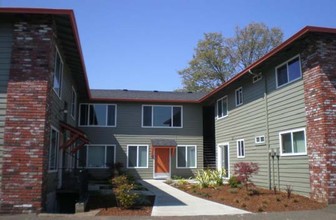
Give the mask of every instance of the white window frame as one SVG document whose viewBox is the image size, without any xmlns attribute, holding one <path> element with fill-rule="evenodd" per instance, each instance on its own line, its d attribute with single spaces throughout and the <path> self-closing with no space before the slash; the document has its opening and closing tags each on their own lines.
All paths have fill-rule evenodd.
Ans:
<svg viewBox="0 0 336 220">
<path fill-rule="evenodd" d="M 253 84 L 261 80 L 262 78 L 262 73 L 261 72 L 253 76 Z"/>
<path fill-rule="evenodd" d="M 236 89 L 235 92 L 235 102 L 236 106 L 239 106 L 243 104 L 243 87 L 240 87 Z M 237 96 L 237 92 L 238 92 L 242 95 L 238 96 Z"/>
<path fill-rule="evenodd" d="M 72 92 L 71 103 L 70 114 L 73 119 L 76 120 L 77 104 L 77 93 L 74 87 L 72 87 Z"/>
<path fill-rule="evenodd" d="M 50 135 L 49 147 L 48 158 L 48 172 L 57 172 L 58 170 L 58 162 L 59 158 L 58 156 L 60 141 L 60 134 L 58 129 L 53 126 L 51 126 Z M 52 139 L 51 137 L 52 131 L 56 131 L 57 135 L 57 143 L 55 149 L 55 162 L 54 166 L 56 166 L 52 169 L 50 169 L 51 161 L 51 148 L 52 144 L 51 143 Z"/>
<path fill-rule="evenodd" d="M 277 89 L 285 86 L 301 79 L 302 79 L 302 71 L 301 60 L 300 55 L 297 55 L 293 57 L 284 62 L 279 65 L 275 67 L 275 71 L 276 87 Z M 289 81 L 289 80 L 288 63 L 295 59 L 298 58 L 299 58 L 299 65 L 300 73 L 300 77 L 297 78 L 291 81 Z M 287 68 L 287 72 L 288 82 L 283 84 L 279 86 L 278 83 L 278 68 L 284 66 L 285 64 Z"/>
<path fill-rule="evenodd" d="M 77 162 L 77 167 L 81 168 L 92 169 L 106 169 L 111 167 L 106 166 L 107 154 L 107 148 L 109 147 L 113 147 L 114 149 L 114 163 L 116 163 L 116 145 L 114 144 L 88 144 L 90 145 L 86 145 L 82 147 L 85 148 L 86 154 L 85 162 L 86 166 L 85 167 L 79 166 L 79 152 L 78 150 L 77 157 L 78 157 Z M 105 147 L 104 158 L 104 167 L 94 167 L 88 166 L 89 153 L 89 147 L 92 146 L 98 146 Z"/>
<path fill-rule="evenodd" d="M 228 106 L 228 96 L 225 96 L 217 100 L 216 105 L 216 119 L 221 119 L 227 117 L 229 115 Z M 226 103 L 227 108 L 226 115 L 224 115 L 222 114 L 219 118 L 218 113 L 218 105 L 220 104 L 218 104 L 221 100 L 223 104 L 224 100 Z M 223 106 L 222 104 L 222 108 L 223 110 Z M 222 112 L 223 114 L 223 111 Z"/>
<path fill-rule="evenodd" d="M 95 103 L 80 103 L 79 108 L 79 115 L 78 126 L 81 127 L 117 127 L 117 104 L 113 104 Z M 105 105 L 106 107 L 106 118 L 105 125 L 91 125 L 89 124 L 90 120 L 90 106 L 93 105 Z M 115 125 L 107 125 L 108 119 L 108 106 L 114 106 L 115 108 L 115 113 L 114 117 L 115 121 Z M 89 111 L 87 115 L 87 124 L 85 125 L 81 125 L 81 106 L 83 105 L 87 105 L 88 107 L 88 111 Z"/>
<path fill-rule="evenodd" d="M 183 106 L 181 105 L 152 105 L 144 104 L 146 105 L 142 105 L 141 120 L 141 127 L 144 128 L 162 128 L 175 129 L 179 129 L 183 128 Z M 153 125 L 154 121 L 154 108 L 152 107 L 170 107 L 171 111 L 171 118 L 173 121 L 173 109 L 174 107 L 178 107 L 181 108 L 181 126 L 179 127 L 169 126 L 155 126 Z M 152 108 L 151 115 L 151 126 L 144 126 L 144 107 L 150 107 Z"/>
<path fill-rule="evenodd" d="M 246 152 L 245 142 L 244 139 L 238 139 L 236 143 L 237 143 L 237 158 L 245 158 Z M 241 155 L 242 151 L 241 150 L 241 144 L 239 143 L 243 143 L 243 149 L 244 155 Z"/>
<path fill-rule="evenodd" d="M 128 144 L 127 147 L 127 160 L 126 158 L 127 169 L 144 169 L 148 168 L 149 164 L 149 145 L 143 144 Z M 147 157 L 146 166 L 144 167 L 139 167 L 139 147 L 141 146 L 145 146 L 146 148 L 147 153 Z M 137 147 L 137 152 L 136 163 L 137 163 L 135 167 L 129 167 L 129 147 Z"/>
<path fill-rule="evenodd" d="M 57 46 L 55 46 L 55 56 L 54 65 L 53 82 L 53 90 L 57 96 L 57 97 L 61 99 L 62 95 L 63 78 L 64 67 L 64 63 L 61 55 L 59 51 Z M 59 92 L 56 91 L 54 87 L 54 75 L 56 70 L 56 66 L 57 56 L 59 56 L 61 64 L 61 72 L 59 76 L 60 77 L 59 80 Z"/>
<path fill-rule="evenodd" d="M 306 129 L 304 128 L 297 128 L 299 129 L 295 129 L 279 132 L 279 134 L 280 156 L 298 156 L 307 155 L 307 144 L 306 133 Z M 297 132 L 301 132 L 302 131 L 304 132 L 304 136 L 305 152 L 295 153 L 294 154 L 293 145 L 293 133 Z M 290 133 L 291 135 L 291 141 L 292 153 L 283 153 L 282 151 L 283 147 L 282 144 L 282 140 L 281 135 L 283 134 L 287 134 Z"/>
<path fill-rule="evenodd" d="M 264 144 L 265 142 L 265 136 L 263 135 L 259 135 L 261 136 L 255 136 L 255 144 Z M 262 138 L 263 140 L 264 141 L 261 140 Z"/>
<path fill-rule="evenodd" d="M 198 153 L 197 149 L 197 145 L 177 145 L 176 154 L 176 168 L 179 169 L 192 169 L 197 168 L 197 157 Z M 195 166 L 191 167 L 188 167 L 187 164 L 188 160 L 187 162 L 187 148 L 189 147 L 194 147 L 195 149 Z M 185 147 L 185 155 L 186 165 L 187 166 L 183 167 L 178 166 L 178 148 L 180 147 Z"/>
</svg>

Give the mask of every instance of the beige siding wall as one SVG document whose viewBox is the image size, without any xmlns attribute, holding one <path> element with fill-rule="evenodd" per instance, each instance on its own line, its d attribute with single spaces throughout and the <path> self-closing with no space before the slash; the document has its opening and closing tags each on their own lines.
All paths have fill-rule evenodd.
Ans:
<svg viewBox="0 0 336 220">
<path fill-rule="evenodd" d="M 4 140 L 4 131 L 6 111 L 7 95 L 7 89 L 10 67 L 11 54 L 12 46 L 12 24 L 0 22 L 0 186 L 1 188 L 2 172 L 2 160 Z"/>
<path fill-rule="evenodd" d="M 279 149 L 279 132 L 306 127 L 305 107 L 304 103 L 303 84 L 302 79 L 277 89 L 275 77 L 275 67 L 292 56 L 284 56 L 281 62 L 273 62 L 272 67 L 262 70 L 264 78 L 253 85 L 252 76 L 239 82 L 223 91 L 223 95 L 228 95 L 229 101 L 229 115 L 225 118 L 216 120 L 215 124 L 216 130 L 216 143 L 229 143 L 230 148 L 230 167 L 232 172 L 233 168 L 233 164 L 242 161 L 251 162 L 258 162 L 260 169 L 259 174 L 255 176 L 254 181 L 256 184 L 264 187 L 269 187 L 270 182 L 274 181 L 269 176 L 273 177 L 273 172 L 269 173 L 269 164 L 268 153 L 271 148 Z M 295 192 L 308 196 L 310 191 L 308 156 L 280 156 L 279 161 L 275 160 L 275 183 L 278 184 L 277 172 L 279 163 L 280 188 L 283 190 L 287 185 L 291 185 Z M 235 102 L 234 90 L 243 85 L 244 105 L 235 108 Z M 237 139 L 244 139 L 245 143 L 245 158 L 237 158 Z M 265 135 L 266 141 L 261 145 L 255 144 L 255 135 Z M 267 96 L 263 95 L 267 90 Z"/>
<path fill-rule="evenodd" d="M 127 162 L 127 145 L 133 144 L 142 145 L 148 145 L 149 149 L 148 153 L 149 159 L 148 168 L 128 169 L 128 171 L 137 177 L 146 178 L 153 178 L 153 159 L 151 156 L 152 145 L 151 147 L 151 139 L 175 139 L 178 145 L 197 145 L 197 168 L 203 168 L 203 147 L 202 124 L 202 107 L 197 105 L 189 104 L 183 105 L 183 128 L 141 128 L 141 120 L 142 104 L 134 103 L 113 103 L 117 105 L 117 126 L 114 128 L 102 127 L 98 128 L 90 127 L 80 127 L 88 136 L 91 144 L 114 144 L 117 146 L 116 151 L 116 161 L 123 163 L 126 168 Z M 176 169 L 176 154 L 173 154 L 171 162 L 171 169 L 172 175 L 176 175 L 190 177 L 195 171 L 195 169 Z M 91 172 L 95 172 L 93 169 Z"/>
</svg>

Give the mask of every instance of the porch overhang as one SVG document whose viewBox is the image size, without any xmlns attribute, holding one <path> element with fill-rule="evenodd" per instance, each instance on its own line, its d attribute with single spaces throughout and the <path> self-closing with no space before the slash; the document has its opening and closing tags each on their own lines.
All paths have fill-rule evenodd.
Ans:
<svg viewBox="0 0 336 220">
<path fill-rule="evenodd" d="M 71 150 L 71 153 L 75 153 L 83 147 L 84 145 L 89 143 L 89 139 L 87 138 L 85 133 L 78 129 L 64 122 L 60 121 L 60 125 L 61 131 L 69 131 L 70 133 L 70 138 L 60 146 L 61 147 L 59 148 L 64 150 L 71 146 L 75 145 L 74 146 Z"/>
<path fill-rule="evenodd" d="M 151 139 L 152 147 L 152 157 L 154 157 L 156 147 L 157 148 L 165 148 L 172 149 L 172 154 L 175 154 L 177 144 L 175 140 L 173 139 Z"/>
</svg>

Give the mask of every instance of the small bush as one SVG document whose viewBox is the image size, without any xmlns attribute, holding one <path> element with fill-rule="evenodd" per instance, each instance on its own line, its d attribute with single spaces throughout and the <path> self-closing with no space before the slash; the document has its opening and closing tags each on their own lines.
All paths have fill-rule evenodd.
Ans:
<svg viewBox="0 0 336 220">
<path fill-rule="evenodd" d="M 177 181 L 177 185 L 185 185 L 189 182 L 188 181 L 184 179 L 180 179 L 178 180 Z"/>
<path fill-rule="evenodd" d="M 277 202 L 280 202 L 281 200 L 278 196 L 276 199 Z"/>
<path fill-rule="evenodd" d="M 247 193 L 249 196 L 253 196 L 258 195 L 261 193 L 256 189 L 249 189 Z"/>
<path fill-rule="evenodd" d="M 294 199 L 293 201 L 294 203 L 298 203 L 300 201 L 298 199 Z"/>
<path fill-rule="evenodd" d="M 291 185 L 286 185 L 286 186 L 285 190 L 287 194 L 287 198 L 290 199 L 293 189 Z"/>
<path fill-rule="evenodd" d="M 241 206 L 242 208 L 246 208 L 247 206 L 244 202 Z"/>
<path fill-rule="evenodd" d="M 204 169 L 206 170 L 198 170 L 195 177 L 199 184 L 200 188 L 206 188 L 210 186 L 219 186 L 223 184 L 223 178 L 226 174 L 226 169 L 216 170 Z"/>
<path fill-rule="evenodd" d="M 248 191 L 248 186 L 250 185 L 254 186 L 253 182 L 251 181 L 251 177 L 255 174 L 257 174 L 259 170 L 259 167 L 257 163 L 249 162 L 251 163 L 245 162 L 234 163 L 234 175 L 236 175 L 238 180 L 239 181 L 244 185 Z"/>
<path fill-rule="evenodd" d="M 237 188 L 240 183 L 237 178 L 236 176 L 231 176 L 228 181 L 229 184 L 231 188 Z"/>
<path fill-rule="evenodd" d="M 261 205 L 258 209 L 258 212 L 264 212 L 264 209 Z"/>
<path fill-rule="evenodd" d="M 135 185 L 131 182 L 132 180 L 125 175 L 121 175 L 113 179 L 112 182 L 114 184 L 115 188 L 114 193 L 117 201 L 117 205 L 122 208 L 128 209 L 133 207 L 137 201 L 139 197 L 139 195 L 131 191 L 135 189 Z"/>
</svg>

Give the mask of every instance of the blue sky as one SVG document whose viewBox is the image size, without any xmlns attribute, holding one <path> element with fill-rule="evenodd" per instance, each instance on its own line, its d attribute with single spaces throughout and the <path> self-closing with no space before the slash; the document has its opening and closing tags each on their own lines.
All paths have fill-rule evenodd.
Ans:
<svg viewBox="0 0 336 220">
<path fill-rule="evenodd" d="M 27 7 L 50 8 L 61 8 L 74 9 L 89 81 L 91 88 L 112 89 L 162 90 L 173 90 L 181 87 L 181 80 L 177 71 L 187 67 L 188 62 L 192 57 L 194 49 L 205 32 L 220 32 L 227 37 L 232 37 L 236 25 L 243 27 L 252 22 L 263 22 L 270 27 L 278 27 L 282 29 L 286 39 L 307 25 L 331 27 L 336 28 L 336 0 L 328 0 L 244 0 L 136 0 L 0 0 L 0 7 Z"/>
</svg>

